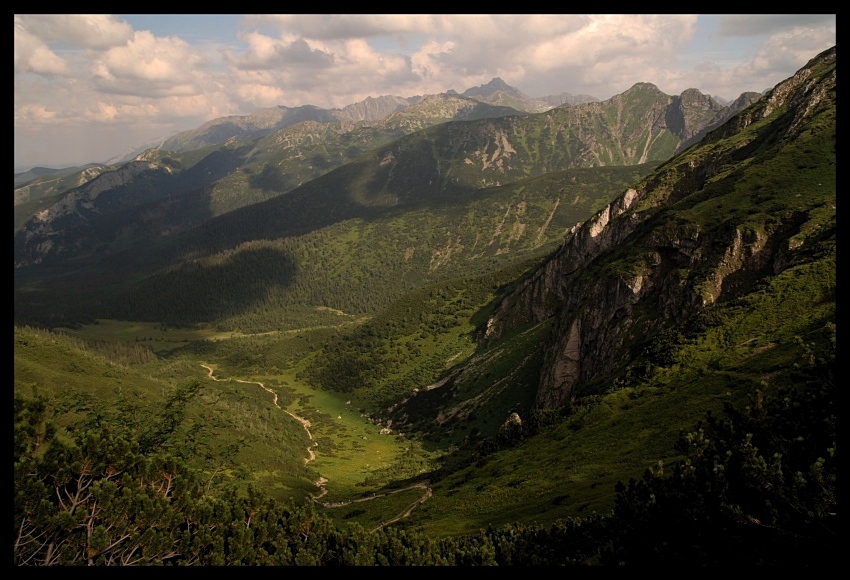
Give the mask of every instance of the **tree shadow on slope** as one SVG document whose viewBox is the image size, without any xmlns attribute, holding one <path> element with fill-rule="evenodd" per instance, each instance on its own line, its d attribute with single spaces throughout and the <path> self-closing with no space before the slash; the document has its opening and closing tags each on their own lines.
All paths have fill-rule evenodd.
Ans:
<svg viewBox="0 0 850 580">
<path fill-rule="evenodd" d="M 295 278 L 297 268 L 292 258 L 280 249 L 257 242 L 239 247 L 213 260 L 200 260 L 187 262 L 169 271 L 150 277 L 114 299 L 107 306 L 110 317 L 135 320 L 153 320 L 178 325 L 206 322 L 237 315 L 263 303 L 272 288 L 290 286 Z"/>
</svg>

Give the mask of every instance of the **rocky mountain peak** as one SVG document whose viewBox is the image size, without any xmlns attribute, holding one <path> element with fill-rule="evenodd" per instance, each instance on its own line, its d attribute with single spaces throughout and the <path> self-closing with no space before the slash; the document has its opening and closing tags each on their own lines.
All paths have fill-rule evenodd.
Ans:
<svg viewBox="0 0 850 580">
<path fill-rule="evenodd" d="M 679 98 L 680 103 L 686 107 L 696 107 L 707 110 L 718 111 L 722 110 L 724 106 L 709 95 L 703 93 L 695 88 L 689 88 L 682 92 Z"/>
<path fill-rule="evenodd" d="M 633 93 L 644 92 L 654 92 L 661 93 L 660 89 L 656 85 L 652 83 L 646 82 L 638 82 L 628 89 L 621 94 L 625 94 L 624 95 Z"/>
<path fill-rule="evenodd" d="M 467 89 L 463 94 L 465 96 L 490 96 L 499 91 L 506 92 L 514 96 L 529 98 L 517 89 L 509 85 L 499 77 L 495 77 L 489 82 L 483 85 Z"/>
</svg>

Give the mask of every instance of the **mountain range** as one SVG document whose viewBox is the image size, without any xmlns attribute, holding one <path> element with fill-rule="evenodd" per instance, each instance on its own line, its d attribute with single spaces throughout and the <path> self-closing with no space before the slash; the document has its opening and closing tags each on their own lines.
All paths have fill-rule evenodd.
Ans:
<svg viewBox="0 0 850 580">
<path fill-rule="evenodd" d="M 18 255 L 17 266 L 34 263 L 80 242 L 63 243 L 61 237 L 81 227 L 86 237 L 91 237 L 90 222 L 103 214 L 102 203 L 112 212 L 159 202 L 172 203 L 172 194 L 187 191 L 207 198 L 213 216 L 274 197 L 353 159 L 363 152 L 407 134 L 437 124 L 450 134 L 434 139 L 468 143 L 463 163 L 473 167 L 455 167 L 453 182 L 479 188 L 545 172 L 572 167 L 635 164 L 667 157 L 751 102 L 758 95 L 748 92 L 726 108 L 693 88 L 673 98 L 647 83 L 641 83 L 607 101 L 557 108 L 546 114 L 520 115 L 514 109 L 488 105 L 459 95 L 435 95 L 420 99 L 414 106 L 398 111 L 377 122 L 296 122 L 304 111 L 322 111 L 313 107 L 268 109 L 246 117 L 220 119 L 167 140 L 161 148 L 144 153 L 102 180 L 78 189 L 62 199 L 30 220 L 19 234 L 27 240 L 17 246 L 31 256 Z M 190 216 L 168 216 L 170 233 L 192 224 L 196 226 L 201 216 L 195 208 Z M 40 200 L 46 193 L 38 180 L 18 189 L 31 200 L 54 201 L 57 195 Z M 496 79 L 487 85 L 466 92 L 473 96 L 495 96 L 508 86 Z M 225 142 L 226 146 L 196 149 L 185 157 L 160 153 L 170 146 L 176 151 Z M 443 125 L 448 120 L 474 120 L 484 118 L 501 120 L 475 126 Z M 435 181 L 428 177 L 436 191 L 447 186 L 445 174 Z M 450 155 L 449 164 L 458 163 L 455 144 L 451 153 L 439 151 L 437 157 Z M 235 138 L 247 135 L 268 135 L 243 142 Z M 79 175 L 80 184 L 92 175 L 90 171 Z M 52 224 L 59 220 L 62 234 Z"/>
</svg>

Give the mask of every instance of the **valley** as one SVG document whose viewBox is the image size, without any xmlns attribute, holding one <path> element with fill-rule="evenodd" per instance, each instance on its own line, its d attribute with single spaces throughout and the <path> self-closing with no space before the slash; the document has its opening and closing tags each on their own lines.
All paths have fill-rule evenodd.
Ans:
<svg viewBox="0 0 850 580">
<path fill-rule="evenodd" d="M 15 262 L 16 559 L 59 558 L 40 535 L 44 529 L 71 562 L 87 549 L 102 556 L 130 537 L 151 563 L 542 564 L 783 563 L 792 544 L 822 558 L 837 545 L 835 430 L 835 51 L 833 47 L 765 95 L 744 93 L 732 109 L 693 89 L 669 97 L 647 82 L 605 101 L 592 100 L 545 109 L 499 79 L 465 93 L 369 104 L 382 118 L 338 119 L 369 108 L 339 110 L 331 117 L 283 107 L 248 118 L 227 118 L 171 139 L 172 150 L 152 149 L 113 169 L 84 169 L 91 179 L 46 174 L 16 187 Z M 56 184 L 70 178 L 80 183 L 61 192 Z"/>
</svg>

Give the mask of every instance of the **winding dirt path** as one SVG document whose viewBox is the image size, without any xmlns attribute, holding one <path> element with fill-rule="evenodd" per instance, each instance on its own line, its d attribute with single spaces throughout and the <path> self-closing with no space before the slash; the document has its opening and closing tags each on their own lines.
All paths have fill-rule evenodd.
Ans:
<svg viewBox="0 0 850 580">
<path fill-rule="evenodd" d="M 419 506 L 432 496 L 433 492 L 427 482 L 422 482 L 407 487 L 392 491 L 367 497 L 335 503 L 327 502 L 322 505 L 326 508 L 335 508 L 344 507 L 350 504 L 374 500 L 407 490 L 418 488 L 423 489 L 423 494 L 421 498 L 411 504 L 403 511 L 395 517 L 387 521 L 383 522 L 371 531 L 376 531 L 387 525 L 409 516 L 415 508 Z"/>
<path fill-rule="evenodd" d="M 219 379 L 214 376 L 214 370 L 208 365 L 202 363 L 199 365 L 208 370 L 208 377 L 213 380 L 219 382 L 229 382 L 233 381 L 245 384 L 256 384 L 266 391 L 273 395 L 273 404 L 279 409 L 286 413 L 302 425 L 313 444 L 307 448 L 308 457 L 304 459 L 305 466 L 316 458 L 313 448 L 317 446 L 309 429 L 311 425 L 309 420 L 299 417 L 288 410 L 281 407 L 278 403 L 278 397 L 277 393 L 260 382 L 256 381 L 247 381 L 239 379 Z M 325 495 L 327 491 L 324 486 L 329 481 L 322 476 L 318 481 L 315 482 L 316 487 L 321 488 L 321 493 L 313 498 L 317 499 Z"/>
<path fill-rule="evenodd" d="M 421 498 L 411 504 L 397 516 L 387 521 L 383 522 L 372 531 L 376 531 L 387 525 L 409 516 L 413 510 L 433 495 L 432 490 L 426 481 L 400 489 L 367 497 L 333 503 L 327 502 L 322 505 L 327 508 L 339 508 L 355 503 L 369 501 L 412 489 L 419 488 L 423 490 L 423 494 Z M 208 378 L 218 382 L 229 382 L 234 381 L 240 383 L 257 385 L 274 396 L 273 403 L 277 408 L 283 411 L 302 424 L 309 438 L 314 443 L 307 450 L 309 457 L 305 459 L 305 465 L 314 460 L 316 456 L 313 450 L 319 443 L 313 441 L 313 437 L 309 429 L 311 425 L 308 420 L 300 417 L 281 407 L 278 403 L 278 397 L 277 393 L 260 382 L 229 378 L 230 379 L 219 379 L 215 377 L 213 368 L 205 364 L 199 364 L 208 371 Z M 325 485 L 329 482 L 325 477 L 321 477 L 313 484 L 322 491 L 317 495 L 312 495 L 313 499 L 317 500 L 328 493 Z"/>
</svg>

